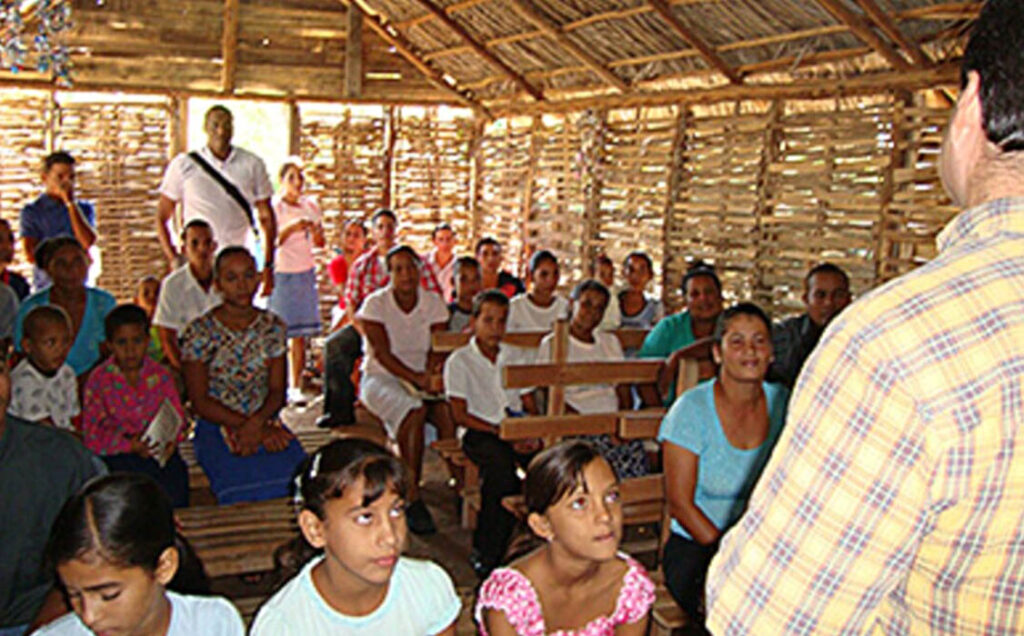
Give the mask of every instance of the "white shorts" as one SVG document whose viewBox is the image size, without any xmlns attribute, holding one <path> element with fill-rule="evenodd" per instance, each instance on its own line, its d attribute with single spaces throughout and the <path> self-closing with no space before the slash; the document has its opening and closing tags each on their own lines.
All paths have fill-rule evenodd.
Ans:
<svg viewBox="0 0 1024 636">
<path fill-rule="evenodd" d="M 389 375 L 372 374 L 364 376 L 361 381 L 359 399 L 367 409 L 382 421 L 390 437 L 396 440 L 399 427 L 408 413 L 423 406 L 423 401 L 409 393 L 395 376 Z"/>
</svg>

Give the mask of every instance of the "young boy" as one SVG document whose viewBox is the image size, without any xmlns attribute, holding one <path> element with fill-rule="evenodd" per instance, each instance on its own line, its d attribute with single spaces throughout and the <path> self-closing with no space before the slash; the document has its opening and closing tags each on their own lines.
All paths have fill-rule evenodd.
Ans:
<svg viewBox="0 0 1024 636">
<path fill-rule="evenodd" d="M 474 301 L 471 324 L 473 336 L 468 345 L 453 352 L 446 361 L 444 368 L 444 385 L 455 423 L 459 426 L 463 450 L 470 459 L 481 468 L 481 508 L 473 538 L 474 554 L 471 561 L 477 574 L 483 579 L 501 562 L 516 520 L 501 504 L 502 497 L 521 492 L 520 481 L 516 473 L 517 466 L 525 467 L 530 457 L 540 447 L 534 440 L 512 445 L 498 438 L 498 427 L 505 416 L 537 411 L 531 397 L 519 395 L 518 391 L 504 389 L 502 385 L 502 369 L 517 359 L 516 350 L 499 344 L 505 333 L 510 301 L 500 290 L 492 289 L 479 294 Z"/>
<path fill-rule="evenodd" d="M 552 329 L 556 321 L 568 315 L 568 300 L 556 294 L 559 278 L 559 264 L 554 254 L 547 250 L 542 250 L 535 253 L 530 259 L 527 276 L 527 280 L 530 285 L 530 290 L 528 294 L 517 296 L 511 300 L 507 327 L 509 332 L 548 331 Z"/>
<path fill-rule="evenodd" d="M 170 372 L 145 355 L 149 340 L 149 322 L 145 310 L 137 305 L 127 304 L 118 306 L 107 315 L 105 321 L 106 342 L 113 355 L 94 369 L 84 387 L 82 429 L 85 447 L 102 457 L 111 471 L 142 472 L 160 482 L 176 507 L 188 506 L 188 471 L 176 449 L 163 467 L 153 458 L 164 450 L 151 448 L 140 438 L 166 401 L 184 422 L 185 416 Z"/>
<path fill-rule="evenodd" d="M 79 414 L 78 386 L 74 371 L 65 361 L 72 344 L 72 329 L 71 320 L 63 309 L 54 305 L 40 305 L 30 310 L 24 317 L 21 346 L 27 356 L 11 372 L 12 394 L 9 412 L 13 415 L 29 421 L 68 430 L 74 430 L 72 418 Z"/>
<path fill-rule="evenodd" d="M 221 303 L 221 297 L 213 285 L 213 271 L 214 257 L 217 247 L 210 224 L 203 219 L 192 219 L 185 226 L 182 233 L 182 246 L 187 262 L 168 276 L 163 283 L 152 322 L 158 328 L 162 350 L 169 364 L 173 369 L 180 370 L 181 366 L 178 336 L 190 322 Z"/>
<path fill-rule="evenodd" d="M 592 362 L 622 362 L 625 358 L 619 339 L 614 335 L 597 329 L 611 297 L 608 289 L 597 280 L 589 279 L 580 283 L 572 292 L 573 308 L 569 330 L 568 363 Z M 631 397 L 629 385 L 594 384 L 566 387 L 565 399 L 568 409 L 579 413 L 607 413 L 630 408 Z M 625 444 L 615 444 L 608 435 L 587 437 L 614 467 L 620 478 L 643 476 L 649 472 L 642 442 L 635 440 Z M 535 359 L 540 363 L 550 360 L 553 334 L 549 334 L 542 340 Z"/>
<path fill-rule="evenodd" d="M 450 315 L 447 327 L 448 331 L 457 332 L 466 331 L 471 321 L 473 308 L 473 301 L 481 287 L 480 264 L 474 257 L 463 256 L 455 260 L 452 276 L 454 287 L 454 300 L 448 304 Z"/>
<path fill-rule="evenodd" d="M 144 310 L 147 317 L 147 321 L 151 322 L 155 313 L 161 286 L 160 279 L 152 275 L 148 275 L 140 279 L 136 292 L 134 303 Z M 155 361 L 159 362 L 164 358 L 160 338 L 159 328 L 152 325 L 149 329 L 150 340 L 147 349 L 147 355 Z"/>
</svg>

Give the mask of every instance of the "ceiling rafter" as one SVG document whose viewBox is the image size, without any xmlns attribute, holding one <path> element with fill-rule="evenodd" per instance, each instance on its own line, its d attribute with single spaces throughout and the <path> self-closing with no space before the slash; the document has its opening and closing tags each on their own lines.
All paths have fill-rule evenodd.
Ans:
<svg viewBox="0 0 1024 636">
<path fill-rule="evenodd" d="M 428 64 L 420 55 L 402 33 L 397 30 L 371 8 L 366 5 L 365 0 L 339 0 L 348 8 L 355 6 L 362 10 L 364 14 L 364 24 L 367 25 L 424 75 L 431 83 L 456 97 L 458 102 L 482 114 L 490 120 L 491 114 L 482 104 L 452 82 L 445 79 L 445 75 Z"/>
<path fill-rule="evenodd" d="M 901 32 L 894 21 L 878 5 L 874 0 L 854 0 L 857 4 L 888 38 L 894 42 L 913 62 L 917 67 L 925 67 L 930 65 L 930 61 L 921 49 Z"/>
<path fill-rule="evenodd" d="M 851 32 L 885 59 L 894 69 L 906 71 L 911 69 L 911 64 L 882 38 L 878 36 L 862 17 L 849 10 L 840 0 L 815 0 L 818 4 L 837 20 L 849 26 Z"/>
<path fill-rule="evenodd" d="M 224 0 L 222 30 L 222 48 L 221 89 L 223 93 L 230 94 L 234 92 L 236 79 L 239 20 L 239 0 Z"/>
<path fill-rule="evenodd" d="M 603 65 L 599 61 L 569 38 L 563 28 L 546 16 L 539 12 L 530 0 L 508 0 L 514 9 L 524 18 L 551 38 L 562 48 L 575 57 L 600 77 L 607 83 L 624 93 L 629 90 L 628 83 Z"/>
<path fill-rule="evenodd" d="M 714 49 L 673 13 L 670 6 L 663 0 L 647 0 L 647 4 L 685 41 L 694 49 L 699 52 L 701 58 L 712 68 L 716 69 L 728 78 L 731 83 L 736 84 L 742 83 L 742 78 L 739 73 L 728 64 Z"/>
<path fill-rule="evenodd" d="M 418 4 L 431 13 L 444 25 L 461 38 L 471 49 L 537 101 L 542 101 L 544 98 L 541 90 L 526 80 L 523 76 L 497 57 L 482 44 L 473 37 L 441 8 L 430 0 L 415 0 Z"/>
</svg>

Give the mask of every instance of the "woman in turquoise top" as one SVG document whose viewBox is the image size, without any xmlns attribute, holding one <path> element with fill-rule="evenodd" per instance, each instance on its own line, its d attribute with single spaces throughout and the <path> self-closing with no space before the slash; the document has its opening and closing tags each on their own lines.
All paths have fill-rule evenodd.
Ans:
<svg viewBox="0 0 1024 636">
<path fill-rule="evenodd" d="M 769 457 L 784 422 L 788 391 L 783 385 L 765 382 L 764 377 L 773 359 L 770 320 L 761 309 L 750 303 L 740 303 L 725 311 L 715 331 L 712 352 L 719 369 L 715 381 L 703 383 L 683 394 L 666 415 L 659 433 L 664 459 L 666 491 L 670 506 L 672 534 L 665 548 L 663 563 L 667 587 L 677 602 L 696 621 L 703 621 L 700 608 L 706 570 L 720 538 L 742 515 L 751 491 Z"/>
<path fill-rule="evenodd" d="M 665 406 L 671 405 L 675 399 L 675 381 L 681 360 L 685 352 L 680 351 L 698 340 L 712 336 L 718 317 L 722 311 L 722 286 L 713 267 L 700 260 L 690 265 L 682 281 L 684 304 L 683 311 L 660 320 L 653 330 L 648 334 L 638 354 L 639 358 L 666 358 L 666 363 L 659 377 L 658 390 Z M 714 373 L 710 359 L 701 359 L 701 378 L 709 377 Z"/>
<path fill-rule="evenodd" d="M 107 313 L 116 306 L 116 299 L 106 291 L 85 285 L 89 262 L 87 253 L 73 237 L 62 236 L 44 241 L 36 250 L 36 264 L 45 270 L 52 280 L 52 285 L 26 298 L 19 309 L 15 330 L 15 342 L 20 352 L 24 316 L 35 306 L 51 304 L 62 307 L 71 318 L 75 337 L 65 362 L 80 376 L 89 371 L 101 359 L 100 344 L 105 340 L 104 321 Z"/>
</svg>

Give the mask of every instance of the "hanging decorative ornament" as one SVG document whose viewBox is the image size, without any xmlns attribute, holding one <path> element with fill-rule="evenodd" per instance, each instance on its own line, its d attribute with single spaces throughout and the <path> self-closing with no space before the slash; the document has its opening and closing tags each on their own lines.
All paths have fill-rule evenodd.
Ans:
<svg viewBox="0 0 1024 636">
<path fill-rule="evenodd" d="M 70 86 L 72 65 L 69 52 L 63 41 L 72 25 L 70 0 L 0 0 L 0 67 L 17 73 L 24 68 L 34 66 L 38 72 L 49 73 L 59 86 Z M 26 23 L 37 26 L 35 35 L 26 34 Z M 26 44 L 26 38 L 31 38 L 31 44 Z"/>
</svg>

